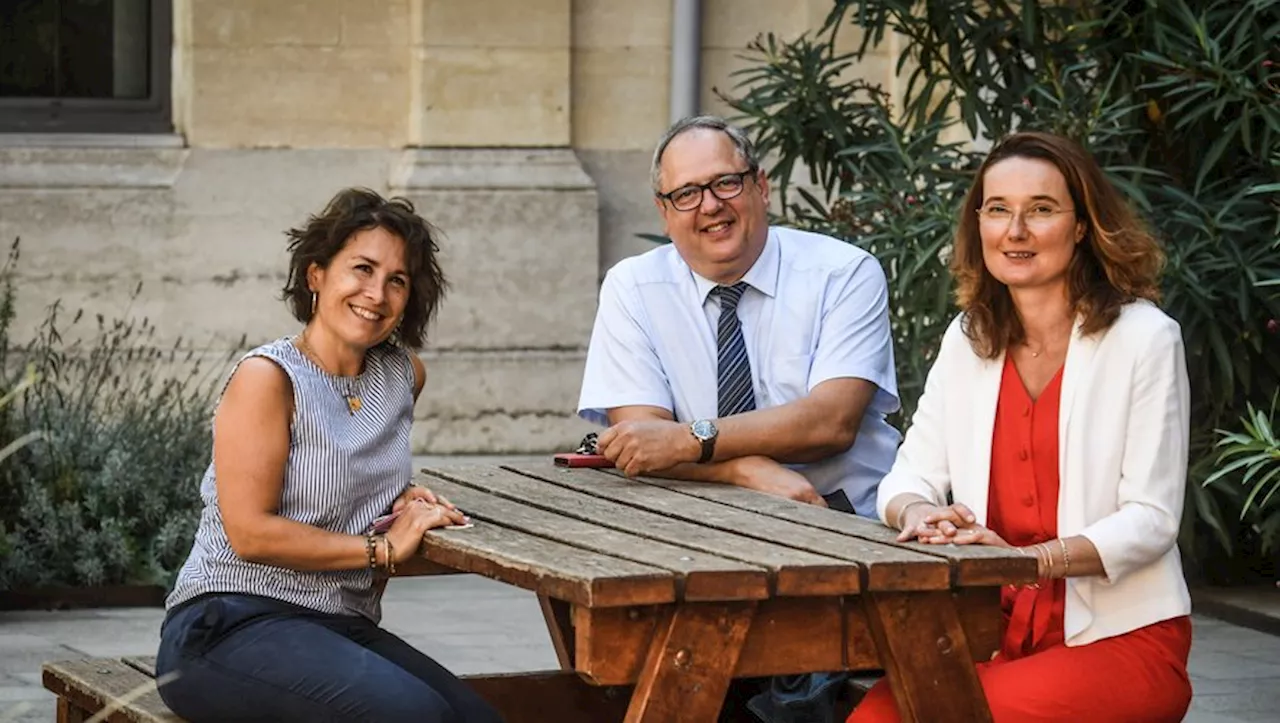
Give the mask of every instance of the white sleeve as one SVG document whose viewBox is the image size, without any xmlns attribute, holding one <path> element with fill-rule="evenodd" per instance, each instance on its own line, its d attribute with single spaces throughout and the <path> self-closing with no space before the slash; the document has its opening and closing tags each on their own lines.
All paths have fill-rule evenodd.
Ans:
<svg viewBox="0 0 1280 723">
<path fill-rule="evenodd" d="M 1149 564 L 1168 552 L 1176 542 L 1184 503 L 1187 473 L 1190 407 L 1190 392 L 1180 328 L 1171 318 L 1154 333 L 1134 365 L 1128 418 L 1118 491 L 1117 510 L 1086 527 L 1080 534 L 1090 540 L 1097 549 L 1105 571 L 1104 584 L 1113 584 L 1128 574 Z"/>
<path fill-rule="evenodd" d="M 649 334 L 644 311 L 634 287 L 615 269 L 607 274 L 601 288 L 598 309 L 589 345 L 577 413 L 585 420 L 602 425 L 608 425 L 606 410 L 626 406 L 652 406 L 674 411 L 674 402 L 671 388 Z"/>
<path fill-rule="evenodd" d="M 906 493 L 915 493 L 937 504 L 944 504 L 950 491 L 952 477 L 947 455 L 947 412 L 946 408 L 947 386 L 950 382 L 949 365 L 954 363 L 955 354 L 967 352 L 955 346 L 969 344 L 961 328 L 961 320 L 958 316 L 946 331 L 937 356 L 927 376 L 925 387 L 893 465 L 888 474 L 880 483 L 877 494 L 877 509 L 880 519 L 888 521 L 886 511 L 889 503 L 894 497 Z"/>
</svg>

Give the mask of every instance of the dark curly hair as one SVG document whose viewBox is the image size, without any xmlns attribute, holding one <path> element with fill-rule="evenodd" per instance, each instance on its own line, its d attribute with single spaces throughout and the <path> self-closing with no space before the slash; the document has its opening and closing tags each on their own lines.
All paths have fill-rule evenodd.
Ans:
<svg viewBox="0 0 1280 723">
<path fill-rule="evenodd" d="M 426 328 L 435 315 L 448 285 L 438 260 L 437 229 L 417 214 L 411 201 L 398 197 L 386 199 L 374 191 L 363 188 L 347 188 L 335 195 L 320 215 L 310 217 L 304 226 L 288 230 L 290 261 L 289 275 L 282 296 L 295 318 L 306 325 L 312 318 L 312 291 L 308 288 L 307 273 L 312 263 L 325 269 L 355 232 L 381 227 L 404 240 L 410 283 L 408 300 L 398 331 L 400 342 L 412 349 L 420 349 L 426 341 Z"/>
<path fill-rule="evenodd" d="M 1087 336 L 1107 329 L 1119 315 L 1122 306 L 1137 299 L 1159 301 L 1159 277 L 1165 258 L 1162 249 L 1123 197 L 1108 180 L 1092 155 L 1077 143 L 1061 136 L 1037 132 L 1021 132 L 1008 136 L 993 148 L 982 164 L 962 206 L 950 270 L 957 282 L 957 303 L 965 315 L 965 331 L 977 355 L 991 359 L 1025 339 L 1025 331 L 1014 308 L 1008 288 L 994 278 L 985 266 L 977 212 L 984 199 L 984 175 L 990 167 L 1008 158 L 1040 159 L 1052 163 L 1064 176 L 1078 220 L 1087 230 L 1076 247 L 1067 271 L 1069 299 L 1074 313 L 1081 317 L 1081 332 Z"/>
</svg>

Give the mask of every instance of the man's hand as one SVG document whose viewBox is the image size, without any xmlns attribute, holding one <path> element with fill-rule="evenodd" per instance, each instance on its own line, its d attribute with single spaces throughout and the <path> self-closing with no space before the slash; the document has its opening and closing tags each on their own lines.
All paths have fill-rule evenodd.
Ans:
<svg viewBox="0 0 1280 723">
<path fill-rule="evenodd" d="M 826 502 L 804 476 L 767 457 L 761 456 L 749 456 L 733 460 L 733 483 L 739 486 L 773 495 L 823 507 L 827 506 Z"/>
<path fill-rule="evenodd" d="M 597 451 L 614 463 L 615 467 L 632 477 L 668 469 L 680 463 L 697 462 L 701 455 L 701 445 L 693 436 L 688 426 L 674 421 L 654 420 L 626 420 L 613 425 L 600 434 L 597 441 Z"/>
</svg>

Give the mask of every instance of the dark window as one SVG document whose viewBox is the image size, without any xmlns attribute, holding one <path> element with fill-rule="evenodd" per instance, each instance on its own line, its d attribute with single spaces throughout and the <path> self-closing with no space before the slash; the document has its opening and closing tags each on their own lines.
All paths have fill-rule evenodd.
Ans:
<svg viewBox="0 0 1280 723">
<path fill-rule="evenodd" d="M 0 131 L 59 132 L 170 132 L 171 0 L 0 0 Z"/>
</svg>

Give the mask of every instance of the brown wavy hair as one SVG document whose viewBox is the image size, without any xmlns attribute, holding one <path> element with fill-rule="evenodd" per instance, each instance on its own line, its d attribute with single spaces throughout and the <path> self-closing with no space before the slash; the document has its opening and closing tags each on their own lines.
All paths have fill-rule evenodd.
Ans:
<svg viewBox="0 0 1280 723">
<path fill-rule="evenodd" d="M 386 199 L 372 190 L 361 188 L 348 188 L 337 193 L 320 214 L 311 216 L 305 225 L 288 230 L 290 261 L 289 274 L 282 295 L 295 318 L 306 325 L 312 318 L 312 293 L 308 286 L 307 272 L 312 263 L 326 269 L 355 232 L 380 227 L 401 238 L 405 244 L 407 270 L 410 277 L 409 296 L 397 333 L 400 343 L 412 349 L 420 349 L 426 341 L 426 329 L 438 309 L 448 285 L 438 260 L 437 229 L 416 213 L 411 201 L 397 197 Z"/>
<path fill-rule="evenodd" d="M 957 283 L 957 302 L 965 317 L 963 329 L 978 356 L 994 359 L 1009 347 L 1025 341 L 1025 332 L 1007 287 L 995 279 L 985 266 L 977 210 L 983 205 L 985 172 L 994 165 L 1009 158 L 1040 159 L 1051 163 L 1064 175 L 1078 222 L 1084 223 L 1085 233 L 1075 249 L 1067 271 L 1069 301 L 1074 314 L 1081 319 L 1081 332 L 1087 336 L 1107 329 L 1119 315 L 1122 306 L 1137 299 L 1159 300 L 1158 278 L 1166 259 L 1159 245 L 1123 197 L 1106 178 L 1093 156 L 1072 140 L 1048 133 L 1022 132 L 1008 136 L 996 145 L 984 160 L 962 206 L 950 269 Z"/>
</svg>

